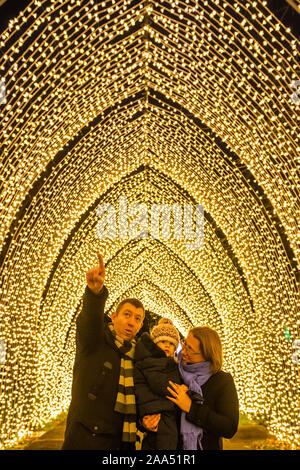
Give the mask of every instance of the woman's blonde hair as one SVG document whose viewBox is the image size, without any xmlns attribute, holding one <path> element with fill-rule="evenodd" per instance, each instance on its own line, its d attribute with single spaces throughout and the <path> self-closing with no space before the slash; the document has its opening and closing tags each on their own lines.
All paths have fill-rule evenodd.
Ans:
<svg viewBox="0 0 300 470">
<path fill-rule="evenodd" d="M 223 362 L 222 351 L 222 346 L 220 338 L 217 332 L 211 328 L 206 326 L 201 327 L 196 327 L 189 330 L 189 333 L 193 335 L 199 342 L 199 349 L 205 361 L 211 362 L 211 372 L 215 373 L 221 370 Z"/>
</svg>

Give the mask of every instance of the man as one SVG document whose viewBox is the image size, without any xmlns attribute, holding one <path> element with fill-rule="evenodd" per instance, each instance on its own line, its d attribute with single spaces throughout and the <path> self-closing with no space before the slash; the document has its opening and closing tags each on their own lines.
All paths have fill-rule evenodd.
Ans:
<svg viewBox="0 0 300 470">
<path fill-rule="evenodd" d="M 104 319 L 104 308 L 108 293 L 107 289 L 104 285 L 105 275 L 105 270 L 102 256 L 98 253 L 99 265 L 87 271 L 86 276 L 87 284 L 83 298 L 83 304 L 82 309 L 76 321 L 76 352 L 73 373 L 72 397 L 68 415 L 64 443 L 61 450 L 94 450 L 117 449 L 134 449 L 136 437 L 136 413 L 133 377 L 134 337 L 142 327 L 145 313 L 143 305 L 138 299 L 126 299 L 119 304 L 115 312 L 111 312 L 112 323 L 107 324 Z"/>
</svg>

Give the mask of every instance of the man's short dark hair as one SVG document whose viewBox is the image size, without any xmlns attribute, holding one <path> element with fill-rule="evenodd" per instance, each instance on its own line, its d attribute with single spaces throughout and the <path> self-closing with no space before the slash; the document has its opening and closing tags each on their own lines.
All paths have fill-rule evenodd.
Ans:
<svg viewBox="0 0 300 470">
<path fill-rule="evenodd" d="M 135 307 L 138 308 L 142 308 L 145 316 L 145 309 L 141 301 L 135 298 L 127 298 L 123 300 L 122 300 L 118 305 L 116 309 L 116 314 L 118 314 L 122 307 L 125 303 L 129 303 Z"/>
</svg>

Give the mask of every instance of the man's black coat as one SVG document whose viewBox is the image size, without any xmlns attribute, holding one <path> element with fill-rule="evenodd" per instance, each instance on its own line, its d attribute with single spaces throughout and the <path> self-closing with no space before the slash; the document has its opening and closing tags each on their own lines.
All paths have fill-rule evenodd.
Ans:
<svg viewBox="0 0 300 470">
<path fill-rule="evenodd" d="M 105 302 L 108 296 L 108 289 L 104 286 L 100 294 L 96 295 L 87 286 L 84 293 L 82 309 L 76 320 L 77 325 L 76 332 L 76 352 L 73 373 L 72 397 L 67 420 L 67 425 L 63 450 L 72 449 L 95 449 L 117 449 L 121 447 L 121 440 L 123 424 L 123 415 L 114 411 L 114 407 L 118 390 L 121 357 L 118 349 L 114 343 L 111 333 L 104 319 L 104 312 Z"/>
</svg>

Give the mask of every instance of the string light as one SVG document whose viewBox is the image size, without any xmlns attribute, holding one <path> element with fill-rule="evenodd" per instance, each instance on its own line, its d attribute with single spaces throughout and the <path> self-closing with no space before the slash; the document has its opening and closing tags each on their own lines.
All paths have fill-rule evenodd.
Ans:
<svg viewBox="0 0 300 470">
<path fill-rule="evenodd" d="M 224 346 L 225 368 L 235 376 L 242 410 L 249 415 L 263 419 L 274 434 L 294 446 L 300 445 L 299 414 L 299 374 L 292 360 L 291 344 L 299 335 L 299 295 L 296 272 L 299 261 L 299 198 L 297 120 L 297 106 L 291 99 L 291 83 L 297 79 L 297 43 L 295 37 L 267 10 L 267 2 L 135 1 L 35 0 L 10 23 L 1 36 L 0 78 L 5 80 L 6 98 L 0 107 L 4 139 L 1 172 L 1 212 L 0 241 L 2 248 L 1 284 L 0 339 L 5 346 L 5 363 L 0 365 L 1 402 L 0 406 L 1 446 L 5 448 L 15 443 L 69 407 L 74 356 L 75 320 L 85 286 L 84 272 L 95 263 L 97 250 L 105 250 L 109 296 L 106 308 L 111 309 L 124 296 L 135 296 L 142 300 L 148 310 L 171 317 L 183 335 L 192 325 L 209 324 L 220 333 Z M 120 195 L 125 195 L 130 203 L 165 204 L 202 204 L 206 212 L 204 246 L 198 251 L 189 251 L 182 240 L 128 239 L 99 240 L 96 235 L 97 209 L 103 202 L 117 206 Z M 285 327 L 290 332 L 290 341 L 285 336 Z"/>
</svg>

